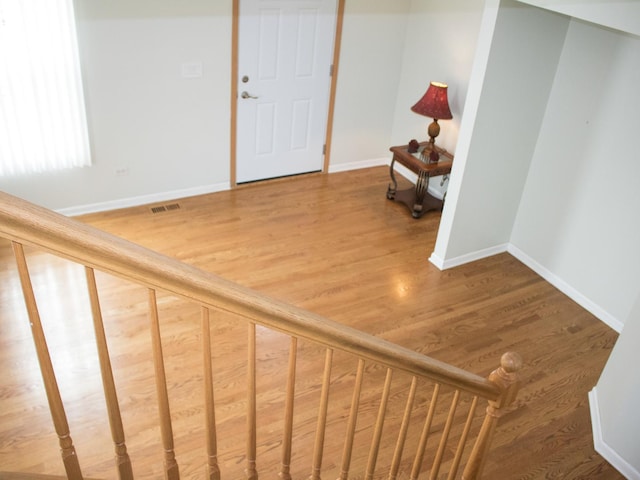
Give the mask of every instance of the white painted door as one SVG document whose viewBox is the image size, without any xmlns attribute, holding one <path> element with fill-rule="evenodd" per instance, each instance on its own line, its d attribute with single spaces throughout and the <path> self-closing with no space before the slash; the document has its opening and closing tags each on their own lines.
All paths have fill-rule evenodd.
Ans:
<svg viewBox="0 0 640 480">
<path fill-rule="evenodd" d="M 238 183 L 322 170 L 324 149 L 330 89 L 331 62 L 333 54 L 337 0 L 240 0 L 238 60 L 238 85 L 236 179 Z"/>
</svg>

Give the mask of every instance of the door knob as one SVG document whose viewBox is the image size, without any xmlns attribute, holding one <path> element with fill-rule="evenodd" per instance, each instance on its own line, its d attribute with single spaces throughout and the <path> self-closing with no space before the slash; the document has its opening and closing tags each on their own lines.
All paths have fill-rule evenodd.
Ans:
<svg viewBox="0 0 640 480">
<path fill-rule="evenodd" d="M 241 93 L 241 97 L 244 99 L 247 99 L 252 98 L 250 99 L 255 99 L 259 98 L 258 96 L 254 96 L 250 94 L 246 91 L 244 91 Z"/>
</svg>

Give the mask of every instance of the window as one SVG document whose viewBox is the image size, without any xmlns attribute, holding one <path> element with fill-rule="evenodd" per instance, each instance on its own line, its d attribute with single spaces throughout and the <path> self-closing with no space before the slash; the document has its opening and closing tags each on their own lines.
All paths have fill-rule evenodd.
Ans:
<svg viewBox="0 0 640 480">
<path fill-rule="evenodd" d="M 0 0 L 0 176 L 16 175 L 90 165 L 90 153 L 72 0 Z"/>
</svg>

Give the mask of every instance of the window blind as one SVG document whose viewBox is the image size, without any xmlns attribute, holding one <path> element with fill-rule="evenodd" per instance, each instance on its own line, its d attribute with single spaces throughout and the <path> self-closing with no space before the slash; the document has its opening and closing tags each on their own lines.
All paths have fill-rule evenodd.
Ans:
<svg viewBox="0 0 640 480">
<path fill-rule="evenodd" d="M 17 175 L 90 165 L 90 149 L 72 0 L 0 0 L 0 176 Z"/>
</svg>

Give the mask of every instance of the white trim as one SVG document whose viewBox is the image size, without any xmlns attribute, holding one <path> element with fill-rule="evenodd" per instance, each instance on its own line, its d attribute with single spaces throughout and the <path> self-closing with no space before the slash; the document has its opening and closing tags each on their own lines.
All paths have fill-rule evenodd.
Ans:
<svg viewBox="0 0 640 480">
<path fill-rule="evenodd" d="M 418 175 L 413 172 L 404 166 L 400 164 L 395 164 L 394 166 L 394 170 L 412 183 L 415 184 L 417 183 Z"/>
<path fill-rule="evenodd" d="M 157 193 L 97 203 L 59 209 L 55 211 L 61 214 L 68 216 L 74 216 L 105 211 L 138 206 L 170 200 L 211 193 L 228 190 L 231 188 L 229 183 L 215 184 Z"/>
<path fill-rule="evenodd" d="M 334 173 L 380 166 L 390 166 L 391 160 L 392 159 L 384 157 L 382 158 L 376 158 L 362 161 L 338 164 L 329 166 L 329 173 Z M 394 166 L 394 170 L 413 184 L 417 184 L 417 175 L 402 165 L 396 163 Z M 444 193 L 441 191 L 429 185 L 428 189 L 428 193 L 441 200 L 443 199 Z"/>
<path fill-rule="evenodd" d="M 438 255 L 434 252 L 433 251 L 428 260 L 440 270 L 444 270 L 445 269 L 444 264 L 444 260 Z"/>
<path fill-rule="evenodd" d="M 441 270 L 455 267 L 500 253 L 508 252 L 559 290 L 583 308 L 592 314 L 618 333 L 622 331 L 623 323 L 599 305 L 585 296 L 573 287 L 511 243 L 503 244 L 451 258 L 445 260 L 434 252 L 429 256 L 429 261 Z"/>
<path fill-rule="evenodd" d="M 361 161 L 344 163 L 336 164 L 332 164 L 329 166 L 328 173 L 334 173 L 348 171 L 379 166 L 390 165 L 390 159 L 386 158 L 375 158 L 373 159 L 365 160 Z"/>
<path fill-rule="evenodd" d="M 394 166 L 394 170 L 401 175 L 406 179 L 415 185 L 417 182 L 418 178 L 417 174 L 413 173 L 412 171 L 400 164 L 396 163 Z M 427 190 L 429 194 L 438 199 L 441 200 L 444 198 L 444 192 L 441 191 L 433 187 L 432 182 L 430 182 Z M 439 178 L 437 177 L 431 177 L 434 178 Z M 390 162 L 387 163 L 390 164 Z"/>
<path fill-rule="evenodd" d="M 443 270 L 455 267 L 478 260 L 508 251 L 508 244 L 502 244 L 473 252 L 449 259 L 445 260 L 434 253 L 433 252 L 428 260 L 441 270 Z"/>
<path fill-rule="evenodd" d="M 231 190 L 231 186 L 229 182 L 224 182 L 215 184 L 157 193 L 97 203 L 57 209 L 56 212 L 67 216 L 74 216 L 137 206 L 166 201 L 176 199 L 222 191 Z M 390 166 L 390 158 L 378 158 L 367 160 L 329 166 L 329 173 L 333 173 L 379 166 Z"/>
<path fill-rule="evenodd" d="M 591 417 L 594 446 L 595 450 L 609 463 L 617 470 L 629 480 L 640 480 L 640 472 L 637 470 L 624 459 L 610 446 L 604 441 L 602 433 L 600 413 L 597 390 L 595 386 L 588 394 Z"/>
<path fill-rule="evenodd" d="M 441 270 L 455 267 L 497 254 L 505 252 L 509 253 L 540 276 L 545 280 L 618 333 L 622 331 L 624 323 L 570 285 L 517 247 L 510 243 L 506 243 L 449 259 L 444 259 L 438 255 L 434 251 L 429 258 L 429 261 Z"/>
<path fill-rule="evenodd" d="M 508 244 L 508 252 L 524 264 L 530 268 L 563 293 L 602 321 L 617 332 L 620 333 L 623 327 L 624 323 L 612 315 L 593 301 L 589 299 L 555 274 L 526 254 L 513 244 Z"/>
</svg>

